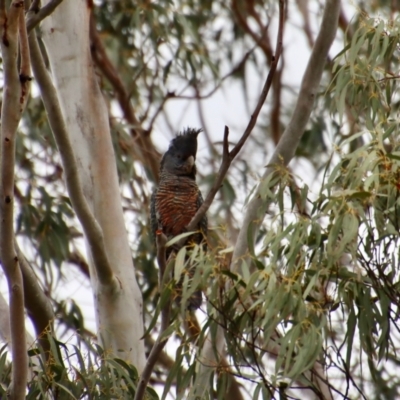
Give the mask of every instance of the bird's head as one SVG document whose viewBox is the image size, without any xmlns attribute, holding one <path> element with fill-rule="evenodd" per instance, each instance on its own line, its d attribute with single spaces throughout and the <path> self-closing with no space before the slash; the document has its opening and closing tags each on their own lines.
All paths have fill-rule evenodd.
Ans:
<svg viewBox="0 0 400 400">
<path fill-rule="evenodd" d="M 164 155 L 161 162 L 161 171 L 165 171 L 177 175 L 186 175 L 195 178 L 196 172 L 195 162 L 197 150 L 197 137 L 201 130 L 201 129 L 186 128 L 183 132 L 177 135 L 170 143 L 168 150 Z"/>
</svg>

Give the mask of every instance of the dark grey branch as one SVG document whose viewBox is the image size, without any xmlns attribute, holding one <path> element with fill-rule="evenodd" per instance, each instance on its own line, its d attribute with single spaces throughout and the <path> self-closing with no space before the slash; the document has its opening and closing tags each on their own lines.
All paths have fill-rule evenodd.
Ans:
<svg viewBox="0 0 400 400">
<path fill-rule="evenodd" d="M 34 0 L 32 3 L 28 13 L 26 23 L 28 33 L 33 29 L 45 18 L 50 15 L 63 0 L 53 0 L 49 1 L 46 5 L 39 9 L 38 5 L 39 1 Z"/>
<path fill-rule="evenodd" d="M 229 130 L 225 125 L 223 145 L 223 153 L 222 162 L 217 177 L 204 202 L 195 215 L 187 227 L 188 231 L 194 231 L 214 200 L 216 194 L 220 188 L 228 170 L 234 158 L 235 158 L 242 148 L 255 126 L 260 112 L 264 104 L 272 84 L 272 81 L 282 52 L 283 34 L 284 27 L 286 2 L 285 0 L 279 0 L 279 23 L 275 54 L 272 60 L 269 72 L 256 106 L 245 130 L 241 138 L 231 151 L 229 151 L 229 144 L 228 140 Z"/>
<path fill-rule="evenodd" d="M 37 337 L 40 337 L 43 333 L 52 323 L 55 317 L 53 309 L 49 299 L 45 294 L 39 284 L 38 279 L 30 265 L 21 251 L 17 243 L 15 243 L 15 247 L 23 277 L 25 300 L 25 306 L 34 326 Z"/>
</svg>

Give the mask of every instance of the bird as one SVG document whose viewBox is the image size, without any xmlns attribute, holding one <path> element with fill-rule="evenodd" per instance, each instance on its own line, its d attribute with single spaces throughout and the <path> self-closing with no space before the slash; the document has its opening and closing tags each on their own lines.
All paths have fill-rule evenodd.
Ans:
<svg viewBox="0 0 400 400">
<path fill-rule="evenodd" d="M 160 175 L 158 187 L 153 192 L 151 199 L 150 215 L 151 219 L 151 228 L 154 238 L 160 229 L 166 236 L 168 240 L 186 231 L 187 226 L 203 203 L 203 198 L 196 181 L 196 170 L 197 136 L 203 129 L 186 128 L 170 141 L 168 149 L 163 156 L 160 163 Z M 197 226 L 198 232 L 186 238 L 185 245 L 192 243 L 201 244 L 206 237 L 208 226 L 207 218 L 205 215 Z M 202 302 L 202 291 L 198 290 L 188 300 L 187 309 L 193 311 L 199 308 Z M 169 247 L 166 254 L 167 261 L 172 251 L 178 251 Z M 188 268 L 189 275 L 193 276 L 193 269 Z M 178 303 L 181 297 L 178 295 Z M 178 284 L 178 289 L 182 285 Z"/>
</svg>

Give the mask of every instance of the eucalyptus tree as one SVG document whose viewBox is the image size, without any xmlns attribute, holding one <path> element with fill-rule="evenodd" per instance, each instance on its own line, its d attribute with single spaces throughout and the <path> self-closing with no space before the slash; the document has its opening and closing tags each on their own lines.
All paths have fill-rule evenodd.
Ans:
<svg viewBox="0 0 400 400">
<path fill-rule="evenodd" d="M 0 360 L 0 397 L 8 391 L 13 399 L 32 398 L 168 398 L 397 398 L 399 382 L 397 367 L 399 276 L 399 145 L 398 126 L 399 10 L 395 2 L 359 2 L 355 7 L 339 0 L 315 1 L 176 0 L 146 1 L 4 1 L 0 2 L 2 101 L 1 117 L 0 254 L 6 284 L 0 302 L 0 333 L 5 343 Z M 157 183 L 161 155 L 170 139 L 186 125 L 204 128 L 199 137 L 198 176 L 206 201 L 186 229 L 191 232 L 206 212 L 209 220 L 208 249 L 182 246 L 187 232 L 167 243 L 161 234 L 155 244 L 150 233 L 149 208 L 152 186 Z M 66 278 L 87 282 L 94 298 L 95 331 L 89 328 L 89 316 L 66 288 Z M 185 310 L 185 299 L 200 288 L 205 300 L 197 313 Z M 184 273 L 186 260 L 197 267 L 189 285 Z M 183 281 L 181 306 L 172 301 L 178 283 Z M 166 245 L 178 250 L 175 258 L 165 260 Z M 290 79 L 293 71 L 299 72 L 299 88 Z M 299 71 L 300 60 L 306 63 L 304 71 Z M 34 329 L 25 328 L 29 318 Z M 292 45 L 300 37 L 303 44 Z"/>
</svg>

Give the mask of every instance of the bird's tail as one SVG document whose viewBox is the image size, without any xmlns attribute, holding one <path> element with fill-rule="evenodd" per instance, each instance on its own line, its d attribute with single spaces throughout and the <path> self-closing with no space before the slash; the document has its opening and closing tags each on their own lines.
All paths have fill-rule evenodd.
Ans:
<svg viewBox="0 0 400 400">
<path fill-rule="evenodd" d="M 197 290 L 197 291 L 193 293 L 191 297 L 189 298 L 187 308 L 190 311 L 194 311 L 198 309 L 201 306 L 202 302 L 202 292 L 201 290 Z"/>
</svg>

